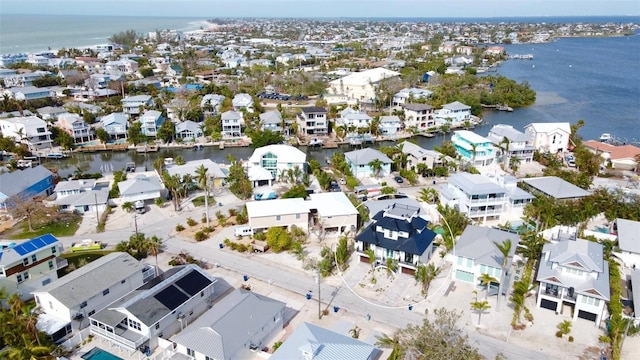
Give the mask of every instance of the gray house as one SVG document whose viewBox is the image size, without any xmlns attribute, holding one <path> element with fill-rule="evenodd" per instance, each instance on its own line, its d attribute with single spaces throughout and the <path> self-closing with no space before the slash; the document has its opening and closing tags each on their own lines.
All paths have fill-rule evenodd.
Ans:
<svg viewBox="0 0 640 360">
<path fill-rule="evenodd" d="M 203 136 L 203 132 L 199 124 L 190 120 L 186 120 L 175 125 L 176 138 L 183 139 L 190 139 L 195 141 L 199 137 Z"/>
<path fill-rule="evenodd" d="M 275 110 L 273 111 L 268 111 L 259 115 L 260 119 L 261 131 L 269 130 L 275 132 L 284 133 L 284 129 L 282 125 L 282 116 L 279 111 Z"/>
<path fill-rule="evenodd" d="M 285 303 L 242 289 L 237 289 L 228 295 L 172 339 L 173 343 L 176 344 L 175 352 L 197 359 L 243 359 L 250 358 L 252 354 L 251 350 L 259 350 L 267 346 L 283 329 L 283 320 Z"/>
<path fill-rule="evenodd" d="M 590 192 L 568 182 L 558 177 L 552 176 L 545 176 L 547 177 L 527 178 L 521 180 L 536 192 L 542 194 L 545 196 L 561 200 L 578 199 L 590 195 Z"/>
</svg>

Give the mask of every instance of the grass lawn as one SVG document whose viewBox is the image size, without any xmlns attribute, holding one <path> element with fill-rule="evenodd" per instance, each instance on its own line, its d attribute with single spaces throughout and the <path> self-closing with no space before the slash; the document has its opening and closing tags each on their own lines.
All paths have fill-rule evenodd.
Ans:
<svg viewBox="0 0 640 360">
<path fill-rule="evenodd" d="M 205 196 L 203 195 L 204 196 L 200 196 L 193 199 L 192 202 L 194 206 L 204 206 L 205 202 Z M 215 204 L 215 200 L 213 196 L 209 196 L 208 201 L 208 202 L 210 206 L 214 204 Z"/>
<path fill-rule="evenodd" d="M 21 239 L 28 239 L 51 233 L 52 235 L 61 237 L 74 235 L 78 229 L 82 220 L 82 216 L 75 214 L 68 214 L 58 213 L 60 214 L 55 214 L 53 218 L 47 218 L 50 220 L 45 223 L 40 223 L 37 221 L 33 221 L 32 225 L 35 231 L 31 232 L 28 229 L 28 223 L 25 219 L 12 228 L 5 231 L 3 235 L 12 240 Z"/>
</svg>

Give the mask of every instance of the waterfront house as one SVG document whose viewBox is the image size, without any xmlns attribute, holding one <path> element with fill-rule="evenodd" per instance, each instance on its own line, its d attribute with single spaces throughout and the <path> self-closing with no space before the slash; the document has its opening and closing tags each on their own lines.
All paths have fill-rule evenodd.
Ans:
<svg viewBox="0 0 640 360">
<path fill-rule="evenodd" d="M 151 95 L 136 95 L 134 96 L 127 96 L 121 100 L 124 113 L 131 115 L 139 115 L 142 113 L 141 109 L 145 109 L 154 105 Z"/>
<path fill-rule="evenodd" d="M 496 157 L 499 161 L 506 151 L 509 159 L 514 158 L 518 158 L 521 163 L 527 163 L 532 161 L 535 148 L 531 143 L 531 139 L 525 134 L 515 129 L 511 125 L 499 124 L 492 127 L 487 137 L 494 145 L 496 147 L 500 148 L 500 150 L 496 152 Z"/>
<path fill-rule="evenodd" d="M 396 135 L 398 131 L 402 128 L 402 124 L 400 118 L 395 115 L 391 116 L 381 116 L 380 119 L 379 126 L 380 134 L 384 136 L 390 136 L 392 137 Z"/>
<path fill-rule="evenodd" d="M 401 149 L 402 153 L 406 155 L 406 169 L 408 170 L 417 171 L 419 163 L 427 166 L 428 169 L 432 169 L 436 166 L 443 164 L 443 155 L 437 151 L 425 149 L 414 143 L 408 141 L 404 141 L 397 145 Z"/>
<path fill-rule="evenodd" d="M 133 60 L 124 58 L 126 59 L 122 59 L 113 61 L 109 61 L 104 65 L 106 73 L 122 73 L 130 75 L 135 74 L 138 70 L 138 63 Z"/>
<path fill-rule="evenodd" d="M 128 119 L 128 115 L 124 113 L 112 113 L 101 118 L 99 122 L 102 128 L 109 134 L 111 138 L 116 140 L 122 138 L 127 138 L 127 132 L 129 124 Z"/>
<path fill-rule="evenodd" d="M 156 137 L 158 130 L 161 126 L 165 119 L 160 111 L 154 110 L 147 110 L 139 117 L 138 122 L 140 122 L 142 134 L 146 136 L 152 137 Z"/>
<path fill-rule="evenodd" d="M 349 128 L 360 129 L 365 129 L 369 130 L 371 124 L 372 118 L 368 115 L 364 111 L 356 110 L 350 107 L 348 107 L 340 112 L 340 117 L 336 121 L 336 126 L 346 126 L 348 130 Z"/>
<path fill-rule="evenodd" d="M 260 119 L 261 130 L 263 131 L 267 130 L 284 134 L 285 130 L 283 127 L 283 120 L 282 116 L 280 112 L 276 110 L 271 110 L 273 111 L 268 111 L 263 113 L 259 115 Z"/>
<path fill-rule="evenodd" d="M 40 88 L 32 86 L 26 86 L 24 87 L 15 87 L 5 90 L 4 94 L 9 96 L 10 98 L 21 101 L 26 101 L 40 99 L 49 98 L 53 96 L 53 92 L 48 88 Z"/>
<path fill-rule="evenodd" d="M 135 203 L 137 201 L 155 200 L 156 198 L 160 198 L 163 189 L 163 185 L 157 174 L 149 171 L 147 174 L 141 173 L 136 173 L 133 178 L 122 181 L 117 184 L 120 196 L 118 198 L 122 203 L 127 202 Z"/>
<path fill-rule="evenodd" d="M 329 86 L 325 92 L 330 95 L 339 95 L 345 97 L 349 103 L 373 103 L 377 97 L 377 92 L 382 83 L 399 78 L 400 73 L 379 67 L 373 69 L 365 70 L 351 74 L 335 80 L 330 81 Z"/>
<path fill-rule="evenodd" d="M 358 150 L 352 151 L 345 153 L 345 159 L 353 175 L 358 178 L 365 177 L 383 177 L 389 175 L 391 172 L 391 166 L 392 160 L 380 151 L 370 148 L 366 148 Z M 381 163 L 381 168 L 378 174 L 369 164 L 374 160 L 379 160 Z"/>
<path fill-rule="evenodd" d="M 257 201 L 251 201 L 246 203 L 248 218 L 248 223 L 254 233 L 267 231 L 270 227 L 281 227 L 290 230 L 295 226 L 305 232 L 309 232 L 309 215 L 310 211 L 307 203 L 304 199 L 298 198 L 293 198 L 289 199 L 281 199 Z"/>
<path fill-rule="evenodd" d="M 355 248 L 361 262 L 386 264 L 386 259 L 391 258 L 397 261 L 400 273 L 413 274 L 419 265 L 428 263 L 433 251 L 433 241 L 436 234 L 427 227 L 428 221 L 423 217 L 424 213 L 420 207 L 414 207 L 398 203 L 394 204 L 380 211 L 373 216 L 371 221 L 361 233 L 356 236 Z M 375 259 L 370 259 L 365 252 L 370 249 L 374 251 Z"/>
<path fill-rule="evenodd" d="M 180 97 L 176 97 L 170 101 L 166 106 L 167 116 L 170 120 L 176 123 L 183 121 L 187 113 L 191 107 L 190 101 L 188 99 Z"/>
<path fill-rule="evenodd" d="M 244 136 L 243 129 L 245 124 L 242 112 L 234 111 L 230 111 L 222 112 L 221 116 L 222 128 L 222 135 L 223 139 L 238 138 Z"/>
<path fill-rule="evenodd" d="M 16 293 L 24 300 L 32 298 L 31 293 L 39 289 L 58 278 L 57 270 L 66 266 L 66 260 L 59 258 L 63 249 L 62 244 L 54 235 L 47 234 L 16 244 L 15 243 L 0 247 L 0 288 L 6 292 L 7 296 Z"/>
<path fill-rule="evenodd" d="M 403 104 L 402 108 L 405 114 L 405 118 L 404 122 L 405 128 L 414 128 L 419 131 L 425 131 L 435 126 L 434 113 L 434 108 L 431 106 L 426 104 L 410 103 L 408 104 Z"/>
<path fill-rule="evenodd" d="M 509 200 L 506 189 L 482 175 L 462 172 L 453 174 L 449 178 L 447 184 L 442 185 L 438 188 L 440 201 L 444 205 L 448 205 L 452 207 L 457 207 L 462 214 L 464 214 L 473 221 L 484 222 L 488 220 L 500 220 L 505 212 L 506 213 Z"/>
<path fill-rule="evenodd" d="M 47 120 L 56 121 L 60 115 L 64 114 L 68 112 L 65 108 L 61 107 L 55 107 L 48 106 L 37 109 L 37 112 L 43 120 Z"/>
<path fill-rule="evenodd" d="M 189 141 L 195 141 L 204 135 L 202 129 L 201 124 L 188 120 L 175 124 L 175 134 L 176 138 Z"/>
<path fill-rule="evenodd" d="M 15 139 L 15 141 L 27 145 L 30 151 L 36 151 L 52 147 L 51 133 L 48 129 L 46 121 L 43 120 L 35 116 L 22 116 L 20 117 L 16 117 L 0 119 L 0 129 L 4 137 L 11 137 Z"/>
<path fill-rule="evenodd" d="M 451 273 L 452 279 L 475 285 L 480 285 L 479 277 L 486 274 L 498 280 L 495 285 L 498 285 L 500 281 L 504 281 L 503 294 L 509 294 L 508 287 L 510 283 L 511 267 L 514 257 L 515 252 L 520 240 L 520 236 L 516 233 L 501 229 L 472 225 L 468 225 L 455 243 L 455 247 L 452 257 L 452 269 Z M 497 247 L 495 243 L 504 244 L 508 239 L 511 243 L 511 249 L 507 261 L 505 274 L 503 274 L 502 268 L 504 257 Z M 493 293 L 498 294 L 496 290 L 490 291 L 489 294 Z"/>
<path fill-rule="evenodd" d="M 312 217 L 312 222 L 315 221 L 314 226 L 320 227 L 322 232 L 333 232 L 341 234 L 349 232 L 351 233 L 356 231 L 358 223 L 358 212 L 347 196 L 342 192 L 327 192 L 323 193 L 314 193 L 309 195 L 308 206 L 311 211 Z"/>
<path fill-rule="evenodd" d="M 55 198 L 54 202 L 59 208 L 59 212 L 75 212 L 80 214 L 91 213 L 98 215 L 105 211 L 108 204 L 109 192 L 108 188 L 95 188 L 95 180 L 88 180 L 82 179 L 80 180 L 75 180 L 61 181 L 57 183 L 54 189 Z"/>
<path fill-rule="evenodd" d="M 53 179 L 53 173 L 43 166 L 41 165 L 34 167 L 0 174 L 0 211 L 7 211 L 12 207 L 14 202 L 19 200 L 26 201 L 42 196 L 47 196 L 52 194 L 54 186 Z"/>
<path fill-rule="evenodd" d="M 224 185 L 224 182 L 227 176 L 220 168 L 218 164 L 209 159 L 202 159 L 200 160 L 195 160 L 189 161 L 182 165 L 178 165 L 174 164 L 166 166 L 166 170 L 170 176 L 178 176 L 181 178 L 188 174 L 195 178 L 197 174 L 197 170 L 202 166 L 207 170 L 207 174 L 211 185 L 215 187 L 220 187 Z"/>
<path fill-rule="evenodd" d="M 171 268 L 150 282 L 133 291 L 89 317 L 90 333 L 103 341 L 126 351 L 132 356 L 136 351 L 147 348 L 151 351 L 157 347 L 159 338 L 168 338 L 183 329 L 185 325 L 191 323 L 210 307 L 214 291 L 215 279 L 199 266 L 191 264 Z"/>
<path fill-rule="evenodd" d="M 298 132 L 304 136 L 315 135 L 328 135 L 328 127 L 327 110 L 322 107 L 301 107 L 301 113 L 297 114 Z"/>
<path fill-rule="evenodd" d="M 460 155 L 463 160 L 468 162 L 473 166 L 484 166 L 492 164 L 495 158 L 495 147 L 491 140 L 481 136 L 473 132 L 466 130 L 456 130 L 452 135 L 451 140 L 456 150 L 456 153 Z"/>
<path fill-rule="evenodd" d="M 613 254 L 622 261 L 625 267 L 632 268 L 640 268 L 640 221 L 636 221 L 619 218 L 615 222 L 615 231 L 617 235 L 618 247 L 618 251 Z M 640 288 L 638 288 L 637 292 L 640 292 Z"/>
<path fill-rule="evenodd" d="M 204 112 L 210 114 L 214 115 L 219 113 L 222 105 L 225 99 L 225 96 L 216 94 L 205 94 L 201 100 L 200 105 Z"/>
<path fill-rule="evenodd" d="M 297 148 L 289 145 L 277 144 L 256 148 L 248 161 L 248 168 L 259 167 L 269 171 L 276 178 L 277 178 L 287 171 L 291 169 L 299 168 L 303 174 L 306 170 L 306 154 Z"/>
<path fill-rule="evenodd" d="M 245 109 L 247 112 L 252 113 L 253 111 L 253 106 L 254 102 L 252 97 L 248 94 L 244 93 L 238 93 L 240 94 L 236 94 L 232 100 L 232 104 L 235 111 L 239 111 L 243 109 Z"/>
<path fill-rule="evenodd" d="M 569 140 L 571 132 L 570 123 L 566 122 L 560 123 L 533 123 L 529 124 L 524 127 L 525 133 L 531 140 L 533 145 L 538 151 L 543 152 L 555 153 L 567 151 L 569 147 Z"/>
<path fill-rule="evenodd" d="M 345 359 L 354 360 L 375 360 L 380 357 L 381 351 L 374 346 L 356 339 L 350 336 L 344 335 L 304 321 L 301 325 L 297 326 L 293 332 L 278 348 L 271 356 L 270 360 L 312 359 L 335 360 L 341 360 Z"/>
<path fill-rule="evenodd" d="M 544 176 L 546 177 L 526 178 L 522 179 L 522 182 L 527 185 L 529 190 L 534 194 L 539 194 L 548 197 L 560 200 L 567 200 L 578 199 L 590 195 L 590 192 L 568 182 L 558 177 L 552 176 Z"/>
<path fill-rule="evenodd" d="M 634 171 L 638 168 L 637 156 L 640 155 L 640 148 L 631 144 L 619 145 L 613 145 L 593 140 L 583 142 L 583 145 L 592 152 L 601 156 L 607 166 L 611 166 L 612 169 Z"/>
<path fill-rule="evenodd" d="M 560 232 L 551 242 L 544 245 L 536 279 L 539 283 L 537 301 L 537 306 L 554 311 L 556 314 L 568 307 L 573 321 L 579 318 L 594 321 L 596 326 L 600 326 L 606 303 L 610 299 L 609 272 L 608 262 L 603 259 L 603 247 L 600 243 L 577 238 L 575 232 L 564 234 Z"/>
<path fill-rule="evenodd" d="M 80 115 L 72 113 L 66 113 L 59 116 L 56 122 L 56 126 L 68 134 L 73 138 L 75 143 L 81 143 L 90 141 L 94 139 L 94 135 L 92 127 L 86 122 L 84 120 Z"/>
<path fill-rule="evenodd" d="M 242 289 L 236 289 L 217 303 L 209 310 L 166 343 L 165 354 L 174 353 L 197 359 L 245 359 L 252 358 L 255 351 L 269 346 L 283 330 L 285 303 Z"/>
<path fill-rule="evenodd" d="M 103 256 L 32 292 L 36 303 L 42 311 L 38 318 L 38 329 L 48 334 L 55 342 L 72 332 L 72 328 L 81 329 L 89 325 L 89 322 L 85 320 L 108 305 L 141 286 L 154 277 L 154 267 L 146 266 L 127 253 L 119 252 L 114 252 Z"/>
<path fill-rule="evenodd" d="M 450 122 L 455 123 L 462 123 L 472 120 L 471 107 L 458 101 L 454 101 L 454 102 L 442 105 L 442 109 L 437 110 L 435 113 L 435 117 L 437 122 L 442 125 Z"/>
<path fill-rule="evenodd" d="M 46 71 L 36 70 L 36 71 L 24 73 L 16 73 L 15 75 L 9 76 L 4 77 L 5 87 L 32 87 L 33 81 L 39 79 L 43 77 L 52 75 L 52 72 Z"/>
<path fill-rule="evenodd" d="M 392 107 L 399 109 L 402 105 L 410 103 L 417 100 L 423 100 L 429 98 L 434 92 L 425 89 L 413 88 L 405 88 L 394 94 L 392 101 Z"/>
</svg>

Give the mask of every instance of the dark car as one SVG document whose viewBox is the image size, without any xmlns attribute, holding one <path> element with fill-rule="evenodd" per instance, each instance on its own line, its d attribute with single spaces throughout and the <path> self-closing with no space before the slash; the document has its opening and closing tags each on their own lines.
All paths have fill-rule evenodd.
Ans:
<svg viewBox="0 0 640 360">
<path fill-rule="evenodd" d="M 397 183 L 403 183 L 404 181 L 402 177 L 400 176 L 395 176 L 394 179 Z"/>
</svg>

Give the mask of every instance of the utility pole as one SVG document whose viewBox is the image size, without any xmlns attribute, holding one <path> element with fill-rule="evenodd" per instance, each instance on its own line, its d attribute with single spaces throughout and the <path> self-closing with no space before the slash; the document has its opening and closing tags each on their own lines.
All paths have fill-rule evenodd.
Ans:
<svg viewBox="0 0 640 360">
<path fill-rule="evenodd" d="M 97 198 L 97 194 L 95 193 L 94 193 L 94 204 L 96 215 L 97 223 L 99 226 L 100 222 L 98 208 Z"/>
<path fill-rule="evenodd" d="M 138 237 L 138 232 L 137 219 L 137 215 L 138 214 L 134 213 L 134 220 L 135 230 L 136 240 Z"/>
<path fill-rule="evenodd" d="M 321 284 L 320 279 L 320 269 L 317 270 L 316 281 L 318 285 L 318 318 L 320 319 L 322 318 L 321 307 L 321 303 L 320 282 Z"/>
</svg>

